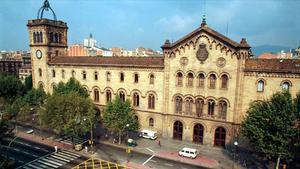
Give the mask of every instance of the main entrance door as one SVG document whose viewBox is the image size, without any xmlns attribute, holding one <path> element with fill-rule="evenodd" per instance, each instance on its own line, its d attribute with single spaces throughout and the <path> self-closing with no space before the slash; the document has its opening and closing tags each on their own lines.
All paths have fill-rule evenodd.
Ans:
<svg viewBox="0 0 300 169">
<path fill-rule="evenodd" d="M 204 129 L 202 125 L 201 124 L 197 124 L 194 126 L 193 135 L 193 142 L 197 143 L 201 143 L 202 145 L 203 141 L 203 133 Z"/>
<path fill-rule="evenodd" d="M 215 131 L 214 144 L 214 146 L 218 146 L 225 147 L 226 134 L 226 130 L 222 127 L 218 127 Z"/>
<path fill-rule="evenodd" d="M 180 121 L 176 121 L 174 124 L 173 129 L 173 139 L 182 140 L 183 128 L 183 126 L 181 122 Z"/>
</svg>

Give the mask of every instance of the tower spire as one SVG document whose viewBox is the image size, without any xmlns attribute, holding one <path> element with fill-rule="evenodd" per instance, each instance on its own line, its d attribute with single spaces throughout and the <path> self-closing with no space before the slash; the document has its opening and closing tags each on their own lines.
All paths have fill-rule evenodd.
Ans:
<svg viewBox="0 0 300 169">
<path fill-rule="evenodd" d="M 56 20 L 57 20 L 56 15 L 52 8 L 51 9 L 50 4 L 48 0 L 45 0 L 42 7 L 38 10 L 37 19 L 42 19 L 43 17 L 44 11 L 46 11 L 44 10 L 49 11 L 49 9 L 50 9 L 53 15 L 53 19 Z"/>
<path fill-rule="evenodd" d="M 207 25 L 206 20 L 206 0 L 204 0 L 203 3 L 203 9 L 202 7 L 203 11 L 202 20 L 201 27 L 206 26 Z"/>
</svg>

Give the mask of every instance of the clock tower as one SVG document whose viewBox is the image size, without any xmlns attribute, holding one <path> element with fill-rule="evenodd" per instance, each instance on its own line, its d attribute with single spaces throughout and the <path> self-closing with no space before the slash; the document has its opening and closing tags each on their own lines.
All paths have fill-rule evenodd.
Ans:
<svg viewBox="0 0 300 169">
<path fill-rule="evenodd" d="M 44 88 L 46 84 L 48 84 L 49 75 L 48 62 L 56 57 L 65 56 L 67 55 L 67 30 L 68 28 L 66 23 L 62 21 L 58 21 L 55 14 L 48 1 L 49 0 L 45 0 L 43 5 L 38 11 L 37 19 L 29 20 L 27 25 L 29 33 L 29 37 L 30 49 L 32 65 L 32 72 L 33 86 L 36 88 L 40 87 Z M 44 11 L 50 11 L 53 15 L 53 19 L 48 19 L 43 17 Z"/>
</svg>

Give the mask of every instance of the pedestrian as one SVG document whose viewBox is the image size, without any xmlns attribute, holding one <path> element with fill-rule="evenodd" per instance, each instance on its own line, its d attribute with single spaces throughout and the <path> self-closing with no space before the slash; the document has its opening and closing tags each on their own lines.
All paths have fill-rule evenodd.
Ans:
<svg viewBox="0 0 300 169">
<path fill-rule="evenodd" d="M 55 153 L 58 151 L 58 147 L 56 145 L 55 147 L 54 145 Z"/>
<path fill-rule="evenodd" d="M 158 140 L 158 144 L 161 149 L 161 144 L 160 140 Z"/>
</svg>

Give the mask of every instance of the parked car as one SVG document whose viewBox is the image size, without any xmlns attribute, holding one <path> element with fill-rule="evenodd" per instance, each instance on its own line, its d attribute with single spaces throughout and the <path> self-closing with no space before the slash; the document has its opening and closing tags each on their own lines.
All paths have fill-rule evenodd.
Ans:
<svg viewBox="0 0 300 169">
<path fill-rule="evenodd" d="M 155 140 L 157 137 L 157 132 L 155 131 L 147 130 L 143 130 L 141 131 L 139 136 L 141 137 L 150 139 Z"/>
<path fill-rule="evenodd" d="M 137 146 L 137 142 L 132 139 L 128 139 L 127 141 L 127 145 L 132 147 L 136 147 Z"/>
<path fill-rule="evenodd" d="M 34 130 L 32 129 L 30 129 L 25 132 L 28 134 L 32 134 Z"/>
<path fill-rule="evenodd" d="M 183 148 L 183 149 L 179 151 L 179 155 L 182 156 L 186 157 L 193 158 L 193 159 L 197 157 L 198 153 L 199 152 L 195 149 L 191 148 Z"/>
</svg>

